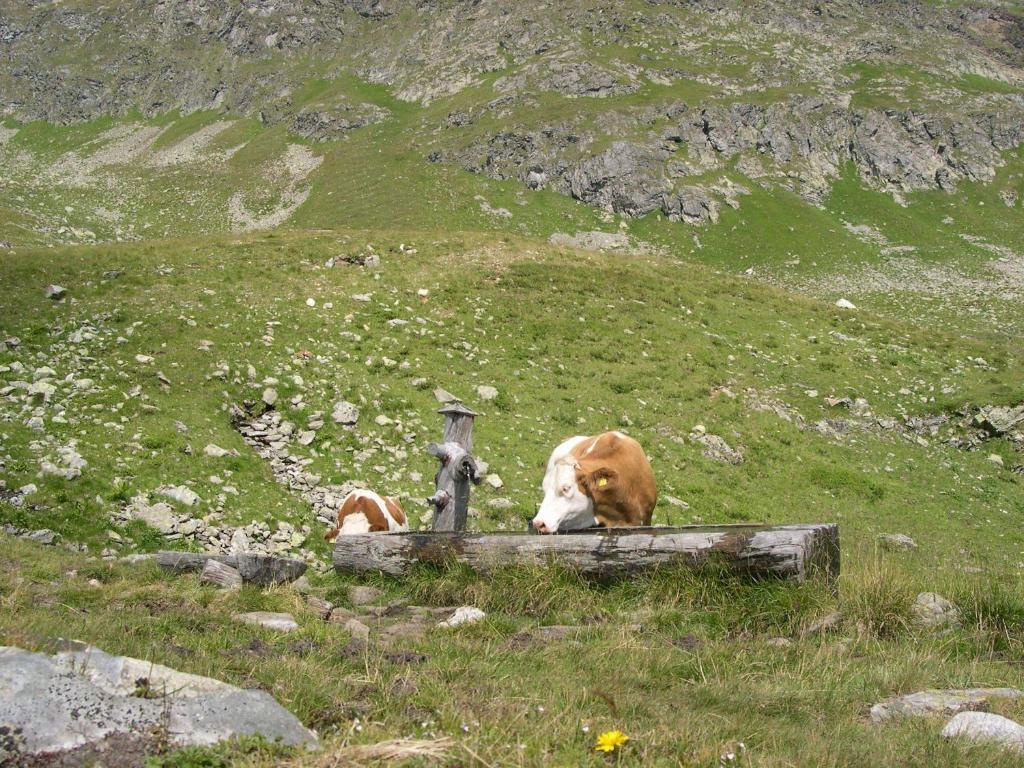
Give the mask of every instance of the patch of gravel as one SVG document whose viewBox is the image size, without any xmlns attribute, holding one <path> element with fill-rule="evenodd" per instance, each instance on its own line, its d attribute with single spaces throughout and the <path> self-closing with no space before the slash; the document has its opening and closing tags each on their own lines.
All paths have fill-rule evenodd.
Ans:
<svg viewBox="0 0 1024 768">
<path fill-rule="evenodd" d="M 137 124 L 129 124 L 114 127 L 102 133 L 99 137 L 84 148 L 99 144 L 99 148 L 90 154 L 71 152 L 64 156 L 49 169 L 49 175 L 63 183 L 73 186 L 86 187 L 95 184 L 97 171 L 105 167 L 131 163 L 141 157 L 164 129 L 157 126 L 141 126 Z"/>
<path fill-rule="evenodd" d="M 269 213 L 261 214 L 253 211 L 247 206 L 244 193 L 238 191 L 232 195 L 228 204 L 228 211 L 233 231 L 240 232 L 273 228 L 283 223 L 305 202 L 309 195 L 309 188 L 300 186 L 305 180 L 321 163 L 323 158 L 314 154 L 307 148 L 301 145 L 289 144 L 282 158 L 267 166 L 263 174 L 269 183 L 276 185 L 284 183 L 277 205 Z"/>
<path fill-rule="evenodd" d="M 160 168 L 166 168 L 171 166 L 195 162 L 202 159 L 201 155 L 209 146 L 215 137 L 233 125 L 235 121 L 225 120 L 215 122 L 196 131 L 172 146 L 155 152 L 149 159 L 148 163 L 151 167 Z"/>
</svg>

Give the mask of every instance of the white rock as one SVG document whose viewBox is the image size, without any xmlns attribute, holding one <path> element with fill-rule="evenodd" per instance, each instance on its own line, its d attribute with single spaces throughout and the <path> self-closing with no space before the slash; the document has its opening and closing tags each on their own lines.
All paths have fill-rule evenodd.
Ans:
<svg viewBox="0 0 1024 768">
<path fill-rule="evenodd" d="M 66 289 L 63 287 L 55 284 L 51 284 L 46 287 L 44 291 L 46 297 L 55 300 L 59 300 L 65 297 L 66 293 Z"/>
<path fill-rule="evenodd" d="M 291 614 L 259 611 L 234 615 L 236 619 L 248 624 L 260 626 L 277 631 L 284 632 L 288 632 L 296 630 L 299 628 Z"/>
<path fill-rule="evenodd" d="M 313 298 L 307 298 L 306 303 L 307 306 L 312 308 L 316 306 L 316 300 Z"/>
<path fill-rule="evenodd" d="M 856 309 L 856 306 L 851 302 L 845 298 L 841 298 L 835 302 L 835 306 L 839 308 L 846 309 Z"/>
<path fill-rule="evenodd" d="M 489 474 L 485 477 L 485 482 L 493 488 L 498 489 L 502 488 L 505 485 L 499 475 L 493 473 Z"/>
<path fill-rule="evenodd" d="M 497 389 L 493 386 L 481 385 L 477 387 L 477 393 L 481 400 L 488 401 L 494 400 L 499 394 Z"/>
<path fill-rule="evenodd" d="M 960 625 L 960 617 L 958 609 L 942 596 L 936 593 L 919 593 L 911 609 L 919 624 L 930 627 L 956 627 Z"/>
<path fill-rule="evenodd" d="M 345 425 L 351 425 L 357 423 L 359 416 L 359 409 L 353 404 L 346 401 L 342 401 L 335 404 L 332 413 L 332 419 L 335 423 Z"/>
<path fill-rule="evenodd" d="M 278 399 L 278 393 L 273 387 L 267 387 L 262 394 L 262 400 L 269 408 L 275 405 Z"/>
<path fill-rule="evenodd" d="M 973 688 L 971 689 L 929 689 L 889 699 L 872 706 L 870 712 L 871 718 L 875 723 L 899 717 L 916 717 L 943 714 L 949 716 L 961 712 L 986 708 L 989 699 L 995 698 L 1018 699 L 1024 697 L 1024 691 L 1011 688 Z"/>
<path fill-rule="evenodd" d="M 142 354 L 138 354 L 134 356 L 137 363 L 144 364 L 148 364 L 152 363 L 155 359 L 151 356 Z"/>
<path fill-rule="evenodd" d="M 163 496 L 186 506 L 195 506 L 199 504 L 201 500 L 197 493 L 187 487 L 188 486 L 164 486 L 158 489 L 157 493 Z"/>
<path fill-rule="evenodd" d="M 437 626 L 446 627 L 455 627 L 460 625 L 477 623 L 486 617 L 486 613 L 476 607 L 470 606 L 463 606 L 456 609 L 455 613 L 449 618 L 440 622 Z"/>
<path fill-rule="evenodd" d="M 1004 466 L 1004 461 L 1001 455 L 997 454 L 990 454 L 987 459 L 992 463 L 998 466 Z"/>
<path fill-rule="evenodd" d="M 1013 720 L 992 713 L 971 711 L 958 713 L 943 728 L 941 735 L 946 738 L 962 737 L 975 741 L 996 743 L 1011 750 L 1024 752 L 1024 727 Z"/>
<path fill-rule="evenodd" d="M 375 423 L 379 426 L 386 426 L 391 425 L 395 422 L 384 414 L 379 414 L 375 419 Z"/>
<path fill-rule="evenodd" d="M 237 452 L 226 450 L 214 444 L 208 444 L 204 449 L 204 454 L 209 457 L 216 458 L 220 458 L 231 455 L 236 455 Z"/>
</svg>

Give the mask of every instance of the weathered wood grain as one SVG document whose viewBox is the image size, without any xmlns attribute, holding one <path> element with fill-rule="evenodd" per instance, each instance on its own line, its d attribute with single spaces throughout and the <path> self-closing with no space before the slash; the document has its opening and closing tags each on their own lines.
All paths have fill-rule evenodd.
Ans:
<svg viewBox="0 0 1024 768">
<path fill-rule="evenodd" d="M 839 574 L 839 545 L 837 525 L 829 524 L 771 526 L 661 527 L 598 529 L 551 536 L 498 533 L 428 532 L 340 536 L 336 542 L 333 559 L 335 570 L 344 573 L 382 572 L 400 577 L 416 563 L 465 563 L 482 573 L 500 566 L 555 563 L 575 568 L 590 578 L 608 579 L 665 566 L 683 565 L 697 568 L 714 560 L 744 574 L 777 577 L 800 581 L 817 574 L 833 581 Z"/>
<path fill-rule="evenodd" d="M 476 463 L 471 454 L 473 420 L 477 414 L 459 403 L 454 403 L 438 411 L 445 416 L 443 442 L 439 444 L 431 443 L 427 447 L 428 452 L 439 460 L 440 466 L 435 479 L 436 492 L 426 501 L 435 507 L 432 523 L 433 531 L 461 531 L 465 529 L 468 513 L 471 484 L 480 484 Z"/>
</svg>

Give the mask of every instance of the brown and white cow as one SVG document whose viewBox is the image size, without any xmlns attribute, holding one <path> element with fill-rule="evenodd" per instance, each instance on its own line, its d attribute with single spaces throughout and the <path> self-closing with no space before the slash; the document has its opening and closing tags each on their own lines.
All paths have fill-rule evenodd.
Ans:
<svg viewBox="0 0 1024 768">
<path fill-rule="evenodd" d="M 348 494 L 339 509 L 337 526 L 325 534 L 326 540 L 333 540 L 339 535 L 375 532 L 408 531 L 409 527 L 404 513 L 397 500 L 392 497 L 383 497 L 372 491 L 357 489 Z"/>
<path fill-rule="evenodd" d="M 585 528 L 599 524 L 609 527 L 649 525 L 657 498 L 654 474 L 645 453 L 637 441 L 614 430 L 594 437 L 578 436 L 568 439 L 556 448 L 549 459 L 543 483 L 544 498 L 538 513 L 531 523 L 538 534 Z"/>
</svg>

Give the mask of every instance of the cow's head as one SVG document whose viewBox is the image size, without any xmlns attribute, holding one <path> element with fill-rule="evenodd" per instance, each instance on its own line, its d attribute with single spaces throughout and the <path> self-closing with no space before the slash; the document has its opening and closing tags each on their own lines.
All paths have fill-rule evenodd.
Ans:
<svg viewBox="0 0 1024 768">
<path fill-rule="evenodd" d="M 537 533 L 547 534 L 590 527 L 598 523 L 594 513 L 596 499 L 607 493 L 614 483 L 616 473 L 609 468 L 585 469 L 573 457 L 565 457 L 550 468 L 543 481 L 544 498 L 539 511 L 532 521 L 532 526 Z"/>
</svg>

